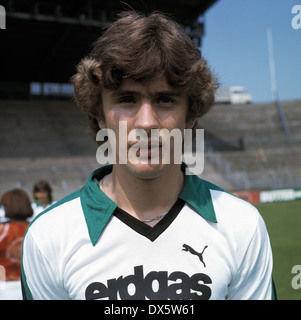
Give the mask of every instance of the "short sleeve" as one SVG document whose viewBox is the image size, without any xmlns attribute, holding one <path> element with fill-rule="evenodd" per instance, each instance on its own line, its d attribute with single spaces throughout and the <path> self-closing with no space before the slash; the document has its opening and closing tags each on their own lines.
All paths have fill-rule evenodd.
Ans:
<svg viewBox="0 0 301 320">
<path fill-rule="evenodd" d="M 30 233 L 28 232 L 25 237 L 23 242 L 21 275 L 23 298 L 25 300 L 66 300 L 68 297 L 59 280 L 57 274 L 53 265 L 45 259 Z"/>
<path fill-rule="evenodd" d="M 236 300 L 271 300 L 275 296 L 273 285 L 272 275 L 273 263 L 271 246 L 267 230 L 264 222 L 261 216 L 259 214 L 258 222 L 252 237 L 246 245 L 240 258 L 240 262 L 237 273 L 231 282 L 228 289 L 227 299 Z"/>
</svg>

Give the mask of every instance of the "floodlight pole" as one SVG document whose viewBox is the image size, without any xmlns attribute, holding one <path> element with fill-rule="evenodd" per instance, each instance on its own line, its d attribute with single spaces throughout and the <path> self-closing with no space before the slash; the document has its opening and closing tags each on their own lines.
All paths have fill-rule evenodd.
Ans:
<svg viewBox="0 0 301 320">
<path fill-rule="evenodd" d="M 289 145 L 291 141 L 289 127 L 288 125 L 279 100 L 276 82 L 276 76 L 275 67 L 274 54 L 273 45 L 272 30 L 270 26 L 267 29 L 268 48 L 269 52 L 269 58 L 270 72 L 271 82 L 272 96 L 278 111 L 279 116 L 284 130 L 286 141 Z"/>
</svg>

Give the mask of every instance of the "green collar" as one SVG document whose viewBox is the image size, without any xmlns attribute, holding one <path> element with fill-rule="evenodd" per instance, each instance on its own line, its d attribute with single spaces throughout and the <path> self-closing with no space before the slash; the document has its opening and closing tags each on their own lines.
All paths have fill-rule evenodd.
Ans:
<svg viewBox="0 0 301 320">
<path fill-rule="evenodd" d="M 92 244 L 95 245 L 97 241 L 117 207 L 117 204 L 104 194 L 97 183 L 106 175 L 112 171 L 112 165 L 108 165 L 100 168 L 91 173 L 86 184 L 80 191 L 80 199 L 88 229 L 89 234 Z M 211 197 L 210 190 L 223 190 L 218 187 L 206 181 L 201 179 L 194 175 L 185 175 L 184 185 L 179 197 L 196 210 L 196 212 L 206 219 L 215 223 L 217 222 Z"/>
</svg>

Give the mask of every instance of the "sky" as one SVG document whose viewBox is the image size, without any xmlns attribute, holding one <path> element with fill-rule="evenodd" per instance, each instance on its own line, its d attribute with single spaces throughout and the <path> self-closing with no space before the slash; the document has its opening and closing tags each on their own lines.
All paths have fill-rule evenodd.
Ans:
<svg viewBox="0 0 301 320">
<path fill-rule="evenodd" d="M 205 35 L 202 41 L 201 51 L 222 85 L 228 86 L 243 85 L 252 96 L 254 103 L 269 102 L 273 100 L 269 62 L 269 55 L 267 35 L 267 28 L 271 27 L 272 33 L 277 93 L 280 101 L 295 100 L 301 100 L 301 29 L 293 29 L 292 20 L 297 14 L 292 14 L 292 8 L 296 5 L 301 5 L 301 0 L 218 0 L 206 13 L 204 17 L 205 25 Z"/>
</svg>

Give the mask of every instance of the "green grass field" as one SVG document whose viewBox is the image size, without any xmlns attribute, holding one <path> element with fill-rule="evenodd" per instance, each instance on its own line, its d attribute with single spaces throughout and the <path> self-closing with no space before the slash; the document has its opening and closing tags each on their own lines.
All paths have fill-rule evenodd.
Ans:
<svg viewBox="0 0 301 320">
<path fill-rule="evenodd" d="M 274 261 L 274 269 L 273 274 L 279 300 L 301 300 L 301 289 L 296 290 L 292 288 L 291 281 L 296 274 L 292 274 L 292 269 L 294 265 L 301 265 L 301 201 L 293 201 L 291 202 L 281 202 L 256 205 L 265 221 L 270 237 L 272 246 Z"/>
</svg>

